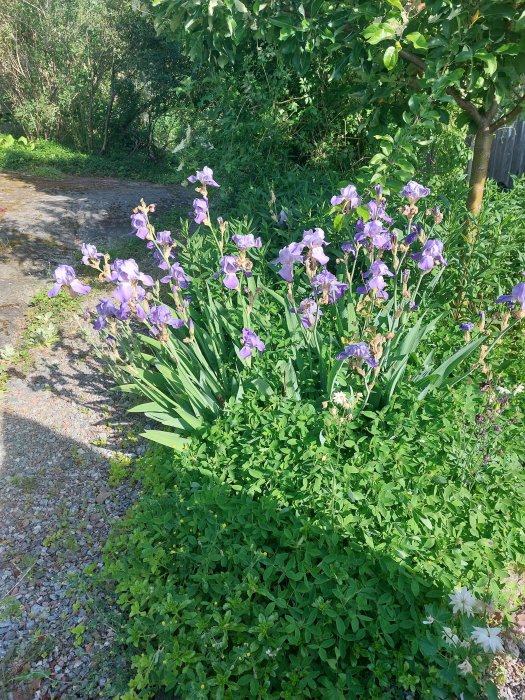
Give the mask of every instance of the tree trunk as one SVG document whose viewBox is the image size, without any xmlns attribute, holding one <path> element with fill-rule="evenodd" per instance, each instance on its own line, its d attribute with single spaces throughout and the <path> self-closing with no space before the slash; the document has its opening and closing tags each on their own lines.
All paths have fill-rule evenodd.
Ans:
<svg viewBox="0 0 525 700">
<path fill-rule="evenodd" d="M 478 215 L 481 209 L 485 185 L 487 177 L 491 151 L 494 135 L 488 123 L 483 123 L 479 125 L 476 135 L 474 144 L 472 164 L 469 185 L 469 192 L 467 202 L 468 211 L 474 216 Z"/>
<path fill-rule="evenodd" d="M 113 57 L 111 72 L 110 91 L 110 95 L 107 108 L 104 127 L 104 131 L 102 147 L 101 146 L 100 154 L 103 155 L 106 153 L 108 143 L 108 139 L 109 127 L 111 119 L 114 101 L 116 96 L 115 83 L 115 63 Z"/>
</svg>

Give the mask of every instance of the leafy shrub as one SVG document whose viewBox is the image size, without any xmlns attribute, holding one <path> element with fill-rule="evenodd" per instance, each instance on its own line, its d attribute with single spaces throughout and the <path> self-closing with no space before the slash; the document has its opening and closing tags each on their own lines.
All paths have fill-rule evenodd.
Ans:
<svg viewBox="0 0 525 700">
<path fill-rule="evenodd" d="M 507 399 L 487 402 L 473 387 L 461 394 L 450 393 L 438 403 L 429 401 L 418 411 L 407 393 L 388 411 L 374 415 L 365 431 L 352 424 L 346 438 L 337 445 L 340 420 L 310 404 L 273 399 L 263 405 L 255 396 L 231 405 L 216 424 L 203 429 L 182 454 L 155 451 L 143 461 L 145 496 L 128 515 L 106 549 L 107 574 L 115 581 L 119 604 L 130 614 L 124 638 L 135 650 L 128 698 L 151 697 L 162 691 L 192 698 L 264 697 L 269 698 L 403 698 L 408 689 L 419 697 L 448 698 L 463 691 L 465 699 L 479 698 L 486 656 L 474 648 L 468 651 L 475 672 L 463 679 L 457 667 L 466 652 L 450 646 L 435 626 L 452 624 L 442 602 L 458 581 L 501 604 L 501 582 L 511 564 L 523 564 L 523 508 L 515 509 L 524 497 L 519 397 L 510 408 Z M 422 624 L 429 614 L 436 620 L 433 625 Z"/>
</svg>

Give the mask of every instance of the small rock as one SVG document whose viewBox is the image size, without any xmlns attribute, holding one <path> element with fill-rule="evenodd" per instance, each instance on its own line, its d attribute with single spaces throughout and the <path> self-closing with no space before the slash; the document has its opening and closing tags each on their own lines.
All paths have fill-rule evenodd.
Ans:
<svg viewBox="0 0 525 700">
<path fill-rule="evenodd" d="M 110 498 L 111 494 L 110 492 L 106 491 L 102 491 L 96 496 L 96 500 L 95 498 L 97 504 L 101 504 L 103 503 Z"/>
</svg>

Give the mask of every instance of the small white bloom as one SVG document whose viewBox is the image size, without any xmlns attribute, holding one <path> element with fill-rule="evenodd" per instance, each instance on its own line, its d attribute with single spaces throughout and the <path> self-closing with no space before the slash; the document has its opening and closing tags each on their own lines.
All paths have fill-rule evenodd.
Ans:
<svg viewBox="0 0 525 700">
<path fill-rule="evenodd" d="M 447 627 L 443 627 L 443 638 L 446 643 L 452 646 L 457 646 L 460 641 L 458 635 L 454 634 L 451 628 Z"/>
<path fill-rule="evenodd" d="M 499 394 L 504 395 L 509 395 L 512 393 L 508 388 L 501 386 L 496 387 L 496 388 Z"/>
<path fill-rule="evenodd" d="M 351 405 L 349 397 L 343 392 L 335 392 L 332 396 L 332 402 L 336 405 L 346 409 L 350 408 Z"/>
<path fill-rule="evenodd" d="M 434 619 L 430 614 L 423 622 L 424 625 L 430 625 L 435 621 Z"/>
<path fill-rule="evenodd" d="M 492 628 L 488 627 L 486 628 L 474 627 L 471 636 L 474 641 L 482 647 L 485 652 L 489 652 L 496 653 L 504 651 L 504 647 L 501 639 L 499 635 L 501 628 L 497 627 Z"/>
<path fill-rule="evenodd" d="M 525 391 L 525 386 L 522 384 L 516 386 L 513 392 L 514 395 L 517 395 Z"/>
<path fill-rule="evenodd" d="M 475 596 L 465 587 L 458 588 L 456 587 L 451 595 L 449 593 L 450 604 L 452 605 L 453 613 L 455 614 L 460 612 L 465 614 L 468 616 L 473 616 L 474 608 L 478 602 Z"/>
<path fill-rule="evenodd" d="M 468 659 L 465 659 L 462 663 L 458 665 L 458 669 L 462 675 L 466 675 L 472 672 L 473 668 Z"/>
</svg>

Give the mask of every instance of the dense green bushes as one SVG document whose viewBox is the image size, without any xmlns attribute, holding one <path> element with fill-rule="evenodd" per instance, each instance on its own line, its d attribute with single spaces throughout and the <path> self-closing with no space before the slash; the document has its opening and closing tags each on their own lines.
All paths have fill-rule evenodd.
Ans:
<svg viewBox="0 0 525 700">
<path fill-rule="evenodd" d="M 446 596 L 458 582 L 501 603 L 500 588 L 510 566 L 523 560 L 524 509 L 516 507 L 525 496 L 525 480 L 520 463 L 525 455 L 520 436 L 523 415 L 516 398 L 488 408 L 484 396 L 474 386 L 421 406 L 405 393 L 388 412 L 369 415 L 360 430 L 352 423 L 341 442 L 337 418 L 310 405 L 276 401 L 264 404 L 252 398 L 228 409 L 217 423 L 202 430 L 185 453 L 153 452 L 140 465 L 146 492 L 107 547 L 107 573 L 115 583 L 119 602 L 130 615 L 125 639 L 134 649 L 132 678 L 127 698 L 151 696 L 162 689 L 187 698 L 253 697 L 284 698 L 401 698 L 409 688 L 419 697 L 448 698 L 463 691 L 465 698 L 480 698 L 474 675 L 462 680 L 439 630 L 422 622 L 429 613 L 447 625 Z"/>
</svg>

